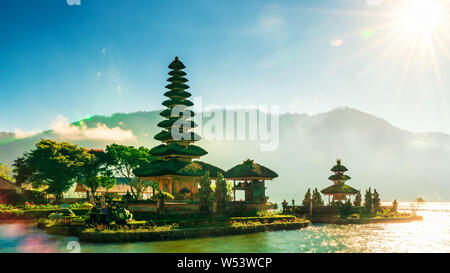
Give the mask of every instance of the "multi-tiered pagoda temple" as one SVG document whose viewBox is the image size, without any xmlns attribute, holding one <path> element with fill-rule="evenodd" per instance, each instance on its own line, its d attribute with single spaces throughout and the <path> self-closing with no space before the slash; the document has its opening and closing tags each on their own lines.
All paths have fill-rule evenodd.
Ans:
<svg viewBox="0 0 450 273">
<path fill-rule="evenodd" d="M 155 135 L 155 139 L 162 142 L 162 144 L 151 149 L 150 154 L 158 158 L 158 160 L 151 162 L 149 166 L 143 167 L 136 170 L 135 174 L 143 180 L 154 181 L 158 182 L 160 190 L 170 193 L 176 197 L 181 193 L 185 196 L 191 196 L 197 193 L 199 179 L 209 170 L 211 179 L 215 179 L 218 172 L 225 173 L 222 169 L 200 161 L 195 160 L 208 153 L 199 146 L 193 145 L 194 142 L 200 140 L 200 136 L 191 130 L 198 125 L 190 118 L 194 116 L 194 112 L 187 108 L 194 105 L 188 98 L 192 95 L 186 91 L 189 87 L 185 82 L 189 81 L 185 78 L 186 74 L 183 70 L 185 66 L 176 56 L 174 60 L 169 66 L 170 70 L 168 80 L 169 84 L 165 87 L 170 90 L 163 94 L 169 98 L 161 104 L 167 108 L 159 114 L 166 119 L 158 123 L 158 127 L 163 128 L 161 132 Z"/>
<path fill-rule="evenodd" d="M 346 181 L 351 179 L 350 176 L 343 174 L 349 170 L 345 166 L 341 164 L 341 160 L 339 158 L 336 165 L 330 170 L 335 174 L 327 178 L 335 183 L 333 185 L 322 190 L 321 193 L 325 195 L 332 196 L 332 201 L 345 201 L 347 197 L 355 194 L 359 191 L 345 184 Z"/>
</svg>

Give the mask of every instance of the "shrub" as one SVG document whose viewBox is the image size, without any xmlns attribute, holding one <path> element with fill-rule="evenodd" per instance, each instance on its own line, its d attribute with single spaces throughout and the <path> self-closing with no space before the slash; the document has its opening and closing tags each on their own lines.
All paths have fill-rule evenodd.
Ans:
<svg viewBox="0 0 450 273">
<path fill-rule="evenodd" d="M 310 205 L 312 201 L 310 189 L 309 187 L 304 197 L 304 200 L 302 201 L 302 205 L 308 208 L 309 208 Z"/>
<path fill-rule="evenodd" d="M 48 210 L 58 209 L 58 207 L 57 205 L 43 204 L 36 204 L 32 202 L 25 202 L 24 207 L 24 209 L 28 209 L 29 210 L 33 209 L 33 210 L 37 209 Z"/>
<path fill-rule="evenodd" d="M 316 187 L 313 191 L 312 198 L 312 203 L 313 207 L 320 207 L 324 206 L 324 201 L 323 201 L 320 193 Z"/>
<path fill-rule="evenodd" d="M 372 197 L 371 188 L 367 189 L 369 190 L 366 190 L 365 197 L 365 201 L 364 205 L 366 210 L 366 213 L 370 214 L 372 211 Z"/>
<path fill-rule="evenodd" d="M 354 202 L 354 206 L 359 206 L 357 207 L 361 206 L 362 199 L 361 195 L 361 191 L 358 191 L 358 192 L 355 197 Z"/>
<path fill-rule="evenodd" d="M 352 205 L 349 199 L 347 199 L 343 206 L 340 209 L 341 215 L 346 216 L 351 214 L 351 211 Z"/>
</svg>

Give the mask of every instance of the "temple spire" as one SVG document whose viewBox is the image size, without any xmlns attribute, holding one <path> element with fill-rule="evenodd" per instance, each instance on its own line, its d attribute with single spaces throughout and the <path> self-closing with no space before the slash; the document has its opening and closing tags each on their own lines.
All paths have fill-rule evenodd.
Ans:
<svg viewBox="0 0 450 273">
<path fill-rule="evenodd" d="M 162 159 L 175 158 L 184 161 L 190 161 L 194 158 L 198 158 L 206 154 L 206 151 L 199 147 L 191 144 L 196 141 L 200 140 L 200 136 L 190 130 L 198 126 L 191 118 L 195 113 L 187 108 L 194 105 L 188 98 L 192 95 L 185 90 L 191 88 L 187 85 L 188 79 L 184 77 L 188 74 L 181 70 L 186 68 L 184 64 L 177 57 L 167 66 L 172 70 L 168 73 L 171 77 L 166 80 L 170 83 L 164 87 L 170 90 L 163 94 L 169 98 L 161 104 L 167 108 L 159 114 L 166 119 L 159 122 L 157 126 L 164 129 L 153 138 L 164 143 L 152 149 L 149 153 Z M 173 135 L 172 132 L 178 132 L 177 136 Z"/>
</svg>

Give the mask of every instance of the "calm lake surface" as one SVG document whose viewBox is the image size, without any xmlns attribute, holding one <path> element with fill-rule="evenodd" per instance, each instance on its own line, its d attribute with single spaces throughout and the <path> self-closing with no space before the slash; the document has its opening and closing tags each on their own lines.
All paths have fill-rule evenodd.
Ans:
<svg viewBox="0 0 450 273">
<path fill-rule="evenodd" d="M 450 203 L 441 203 L 427 202 L 420 206 L 417 214 L 422 215 L 425 219 L 421 222 L 393 224 L 340 225 L 317 224 L 301 230 L 258 233 L 254 234 L 159 242 L 115 243 L 105 244 L 79 243 L 81 252 L 204 252 L 280 252 L 284 253 L 307 252 L 445 252 L 450 253 Z M 0 222 L 0 252 L 71 252 L 78 249 L 78 241 L 76 237 L 69 237 L 49 235 L 42 231 L 35 228 L 32 222 Z M 409 209 L 409 203 L 400 203 L 400 208 Z"/>
</svg>

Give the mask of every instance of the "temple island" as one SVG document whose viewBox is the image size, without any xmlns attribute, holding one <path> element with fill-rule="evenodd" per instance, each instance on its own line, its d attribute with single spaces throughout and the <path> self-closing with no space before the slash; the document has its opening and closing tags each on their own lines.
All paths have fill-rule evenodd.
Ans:
<svg viewBox="0 0 450 273">
<path fill-rule="evenodd" d="M 342 224 L 353 223 L 404 222 L 422 220 L 414 213 L 399 212 L 397 200 L 390 206 L 382 206 L 378 192 L 370 188 L 365 191 L 364 201 L 360 191 L 346 184 L 351 178 L 346 174 L 348 170 L 339 158 L 331 169 L 333 173 L 328 179 L 332 181 L 332 185 L 320 191 L 316 188 L 311 192 L 309 188 L 301 204 L 297 206 L 293 198 L 291 206 L 285 199 L 282 204 L 282 210 L 276 210 L 278 205 L 269 202 L 269 198 L 266 194 L 266 183 L 272 183 L 279 175 L 267 167 L 248 159 L 226 171 L 214 165 L 200 160 L 208 152 L 195 144 L 202 138 L 193 130 L 198 126 L 192 118 L 196 114 L 190 108 L 194 103 L 188 99 L 192 96 L 188 91 L 185 65 L 176 57 L 169 65 L 167 91 L 163 94 L 168 98 L 161 104 L 166 108 L 160 114 L 162 120 L 156 125 L 162 130 L 153 137 L 161 144 L 151 148 L 127 146 L 115 144 L 108 145 L 105 149 L 88 149 L 66 142 L 43 139 L 36 143 L 35 149 L 26 152 L 14 162 L 16 178 L 16 184 L 0 178 L 0 219 L 38 219 L 38 226 L 45 229 L 48 233 L 77 236 L 83 241 L 107 242 L 180 239 L 197 237 L 227 235 L 303 228 L 311 223 L 329 223 Z M 72 188 L 79 198 L 68 198 L 63 195 Z M 244 193 L 244 200 L 237 200 L 236 195 L 240 191 Z M 329 197 L 327 205 L 322 199 L 322 194 Z"/>
<path fill-rule="evenodd" d="M 160 114 L 162 120 L 157 125 L 161 130 L 153 138 L 161 143 L 153 148 L 125 146 L 114 144 L 109 145 L 104 149 L 88 149 L 67 143 L 58 143 L 52 140 L 42 140 L 36 144 L 36 149 L 24 155 L 19 161 L 26 163 L 27 171 L 36 169 L 37 173 L 47 181 L 44 173 L 47 167 L 40 169 L 42 164 L 48 160 L 42 150 L 52 149 L 52 153 L 75 153 L 74 162 L 78 169 L 68 169 L 66 174 L 73 174 L 72 180 L 77 180 L 74 192 L 78 194 L 78 198 L 64 198 L 64 192 L 70 187 L 70 180 L 65 184 L 66 189 L 62 191 L 60 185 L 54 185 L 53 173 L 49 174 L 48 182 L 38 194 L 40 203 L 51 200 L 39 206 L 28 202 L 24 206 L 8 207 L 8 212 L 0 211 L 0 219 L 7 217 L 40 218 L 37 225 L 50 233 L 77 236 L 83 241 L 102 242 L 180 239 L 192 237 L 215 236 L 302 228 L 311 224 L 308 220 L 291 215 L 273 211 L 278 205 L 268 202 L 269 198 L 266 194 L 266 184 L 278 177 L 277 173 L 267 167 L 248 159 L 226 171 L 214 165 L 200 160 L 208 152 L 196 144 L 201 138 L 194 130 L 198 125 L 191 119 L 196 114 L 190 108 L 194 103 L 188 99 L 192 96 L 188 91 L 185 65 L 176 57 L 169 65 L 167 91 L 163 94 L 168 98 L 161 103 L 166 108 Z M 22 185 L 33 184 L 33 176 L 28 176 Z M 236 195 L 240 191 L 244 193 L 244 200 L 237 200 Z M 120 173 L 125 177 L 114 177 L 113 173 Z"/>
<path fill-rule="evenodd" d="M 337 159 L 336 165 L 331 168 L 332 175 L 327 179 L 332 181 L 333 185 L 327 187 L 319 192 L 316 187 L 311 195 L 311 189 L 308 189 L 301 204 L 296 206 L 294 198 L 290 206 L 286 200 L 282 201 L 283 213 L 290 214 L 309 219 L 313 223 L 350 224 L 385 223 L 401 223 L 422 220 L 422 216 L 416 215 L 416 211 L 412 210 L 411 213 L 398 211 L 398 203 L 395 199 L 391 206 L 382 206 L 380 196 L 376 189 L 367 189 L 364 196 L 364 203 L 362 199 L 361 191 L 354 188 L 345 183 L 352 178 L 345 174 L 348 170 L 342 163 L 342 159 Z M 322 200 L 321 193 L 329 198 L 327 204 Z"/>
</svg>

